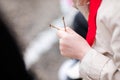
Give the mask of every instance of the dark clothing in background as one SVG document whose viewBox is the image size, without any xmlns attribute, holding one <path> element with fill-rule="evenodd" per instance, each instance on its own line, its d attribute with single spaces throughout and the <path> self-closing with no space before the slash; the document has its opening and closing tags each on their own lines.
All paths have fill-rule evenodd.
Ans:
<svg viewBox="0 0 120 80">
<path fill-rule="evenodd" d="M 11 34 L 10 33 L 3 21 L 0 19 L 0 67 L 1 65 L 0 70 L 1 76 L 0 78 L 3 80 L 33 80 L 32 76 L 31 76 L 27 73 L 23 59 L 20 51 L 17 45 L 15 40 Z"/>
<path fill-rule="evenodd" d="M 75 17 L 73 23 L 73 28 L 75 32 L 76 32 L 83 37 L 86 38 L 87 33 L 88 29 L 88 25 L 87 21 L 84 17 L 81 12 L 78 12 Z"/>
</svg>

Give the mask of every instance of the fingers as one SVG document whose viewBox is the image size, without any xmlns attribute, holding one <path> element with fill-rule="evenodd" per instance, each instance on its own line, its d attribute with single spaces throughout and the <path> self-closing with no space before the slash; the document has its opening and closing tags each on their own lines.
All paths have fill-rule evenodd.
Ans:
<svg viewBox="0 0 120 80">
<path fill-rule="evenodd" d="M 66 27 L 66 31 L 64 28 L 62 28 L 59 30 L 58 30 L 57 34 L 59 38 L 63 38 L 68 35 L 72 33 L 72 29 L 71 29 L 68 27 Z"/>
<path fill-rule="evenodd" d="M 75 33 L 71 28 L 67 27 L 66 28 L 66 32 L 64 28 L 60 28 L 62 29 L 58 30 L 57 35 L 59 38 L 63 38 L 68 35 L 75 34 Z"/>
<path fill-rule="evenodd" d="M 67 34 L 67 32 L 62 29 L 60 30 L 58 30 L 57 35 L 59 38 L 62 38 L 66 36 Z"/>
<path fill-rule="evenodd" d="M 64 28 L 62 28 L 55 26 L 51 24 L 49 26 L 58 30 L 57 34 L 59 38 L 61 38 L 65 37 L 68 33 L 71 34 L 75 34 L 75 33 L 71 28 L 67 27 L 66 26 L 65 21 L 63 16 L 62 20 L 63 18 Z"/>
</svg>

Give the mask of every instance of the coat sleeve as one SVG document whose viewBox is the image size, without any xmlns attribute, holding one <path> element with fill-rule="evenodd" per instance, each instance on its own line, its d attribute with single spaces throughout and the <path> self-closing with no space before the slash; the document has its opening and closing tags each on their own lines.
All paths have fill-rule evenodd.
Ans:
<svg viewBox="0 0 120 80">
<path fill-rule="evenodd" d="M 91 50 L 87 53 L 83 59 L 80 64 L 80 76 L 84 78 L 86 80 L 119 80 L 120 78 L 120 73 L 119 68 L 114 61 L 106 56 L 105 56 L 102 54 L 97 52 L 97 51 L 93 49 Z M 119 60 L 120 62 L 120 59 Z"/>
<path fill-rule="evenodd" d="M 111 34 L 111 40 L 110 42 L 111 50 L 113 53 L 113 54 L 112 58 L 107 57 L 107 56 L 102 54 L 102 53 L 97 52 L 96 50 L 92 49 L 87 53 L 86 54 L 82 61 L 81 60 L 80 67 L 80 75 L 86 80 L 120 80 L 120 4 L 119 6 L 120 2 L 119 0 L 113 0 L 109 1 L 110 0 L 106 0 L 104 1 L 108 1 L 108 5 L 106 8 L 108 7 L 107 12 L 108 10 L 109 14 L 108 13 L 104 16 L 106 16 L 106 20 L 105 24 L 108 25 L 108 28 Z"/>
</svg>

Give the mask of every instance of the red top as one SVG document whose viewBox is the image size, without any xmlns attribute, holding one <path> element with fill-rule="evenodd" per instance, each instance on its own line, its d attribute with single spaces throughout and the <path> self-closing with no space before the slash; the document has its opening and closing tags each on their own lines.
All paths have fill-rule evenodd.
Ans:
<svg viewBox="0 0 120 80">
<path fill-rule="evenodd" d="M 97 11 L 99 7 L 102 0 L 90 0 L 90 8 L 89 6 L 90 10 L 89 8 L 90 11 L 88 19 L 88 32 L 86 38 L 86 39 L 90 46 L 92 46 L 93 43 L 95 38 L 96 32 L 96 26 L 97 28 L 96 23 L 96 19 Z"/>
</svg>

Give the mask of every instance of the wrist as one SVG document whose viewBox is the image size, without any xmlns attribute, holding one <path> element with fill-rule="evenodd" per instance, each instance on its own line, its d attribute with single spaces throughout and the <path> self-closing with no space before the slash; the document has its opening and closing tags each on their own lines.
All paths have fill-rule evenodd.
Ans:
<svg viewBox="0 0 120 80">
<path fill-rule="evenodd" d="M 86 54 L 87 53 L 91 50 L 93 49 L 90 47 L 88 47 L 84 49 L 82 54 L 81 55 L 79 59 L 82 60 Z"/>
</svg>

